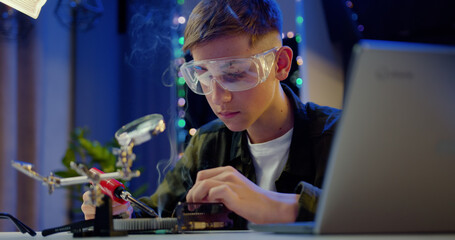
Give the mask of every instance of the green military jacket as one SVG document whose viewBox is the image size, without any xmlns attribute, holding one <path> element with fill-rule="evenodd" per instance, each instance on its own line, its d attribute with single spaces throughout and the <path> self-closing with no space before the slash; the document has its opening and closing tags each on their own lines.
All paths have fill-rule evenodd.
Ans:
<svg viewBox="0 0 455 240">
<path fill-rule="evenodd" d="M 298 221 L 313 220 L 318 198 L 323 180 L 335 125 L 341 114 L 340 110 L 328 107 L 322 107 L 312 103 L 303 104 L 300 100 L 286 85 L 282 85 L 285 92 L 293 105 L 294 113 L 294 127 L 288 160 L 280 176 L 275 182 L 277 191 L 284 193 L 297 193 L 301 194 L 299 201 L 299 210 Z M 173 169 L 167 173 L 163 181 L 152 196 L 139 199 L 160 212 L 164 217 L 171 215 L 178 202 L 184 202 L 186 194 L 193 185 L 198 171 L 221 166 L 232 166 L 256 184 L 256 174 L 248 146 L 247 131 L 232 132 L 225 126 L 223 122 L 217 119 L 201 127 L 191 139 L 182 156 Z"/>
</svg>

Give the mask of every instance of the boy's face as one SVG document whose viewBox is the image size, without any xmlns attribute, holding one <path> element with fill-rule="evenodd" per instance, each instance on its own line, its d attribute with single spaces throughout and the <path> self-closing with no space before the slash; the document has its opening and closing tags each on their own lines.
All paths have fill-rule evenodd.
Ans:
<svg viewBox="0 0 455 240">
<path fill-rule="evenodd" d="M 206 95 L 207 100 L 213 111 L 226 125 L 231 131 L 242 131 L 249 128 L 255 124 L 260 124 L 263 119 L 265 121 L 270 120 L 272 111 L 273 102 L 278 92 L 279 82 L 275 77 L 275 67 L 273 67 L 270 74 L 266 80 L 255 87 L 248 90 L 242 91 L 231 92 L 222 88 L 216 81 L 213 81 L 213 89 L 211 93 Z M 279 46 L 280 43 L 276 41 L 262 41 L 254 47 L 250 46 L 248 36 L 241 35 L 232 37 L 222 37 L 212 40 L 205 44 L 196 46 L 192 50 L 192 54 L 195 61 L 219 58 L 232 57 L 249 57 Z M 269 38 L 274 36 L 265 36 Z"/>
</svg>

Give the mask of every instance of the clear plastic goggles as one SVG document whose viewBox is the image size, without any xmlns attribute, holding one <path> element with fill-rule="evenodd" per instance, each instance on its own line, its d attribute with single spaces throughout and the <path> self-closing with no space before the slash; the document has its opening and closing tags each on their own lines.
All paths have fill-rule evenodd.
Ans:
<svg viewBox="0 0 455 240">
<path fill-rule="evenodd" d="M 274 48 L 269 50 L 247 58 L 222 58 L 197 61 L 192 61 L 185 63 L 181 66 L 180 70 L 189 88 L 197 94 L 203 95 L 210 94 L 213 90 L 215 81 L 223 88 L 231 92 L 244 91 L 253 88 L 267 79 L 269 75 L 275 60 L 275 54 L 279 48 Z"/>
</svg>

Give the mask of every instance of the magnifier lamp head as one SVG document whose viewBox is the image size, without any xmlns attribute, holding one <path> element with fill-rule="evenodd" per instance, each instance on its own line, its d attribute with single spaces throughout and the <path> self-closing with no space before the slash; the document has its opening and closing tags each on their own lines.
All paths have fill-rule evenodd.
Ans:
<svg viewBox="0 0 455 240">
<path fill-rule="evenodd" d="M 115 136 L 121 147 L 122 146 L 128 146 L 132 141 L 134 145 L 139 145 L 151 139 L 155 135 L 159 134 L 165 130 L 165 124 L 162 115 L 158 114 L 150 114 L 135 120 L 125 125 L 115 133 Z"/>
</svg>

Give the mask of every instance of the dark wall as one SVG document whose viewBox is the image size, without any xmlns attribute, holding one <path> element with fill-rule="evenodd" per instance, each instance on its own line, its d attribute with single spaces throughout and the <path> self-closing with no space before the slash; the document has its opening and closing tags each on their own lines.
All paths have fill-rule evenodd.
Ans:
<svg viewBox="0 0 455 240">
<path fill-rule="evenodd" d="M 346 72 L 350 59 L 352 47 L 359 39 L 369 39 L 426 43 L 455 45 L 455 5 L 455 1 L 449 0 L 423 1 L 425 0 L 372 0 L 368 1 L 356 0 L 323 0 L 324 13 L 326 18 L 328 31 L 333 45 L 341 54 L 344 71 Z"/>
</svg>

